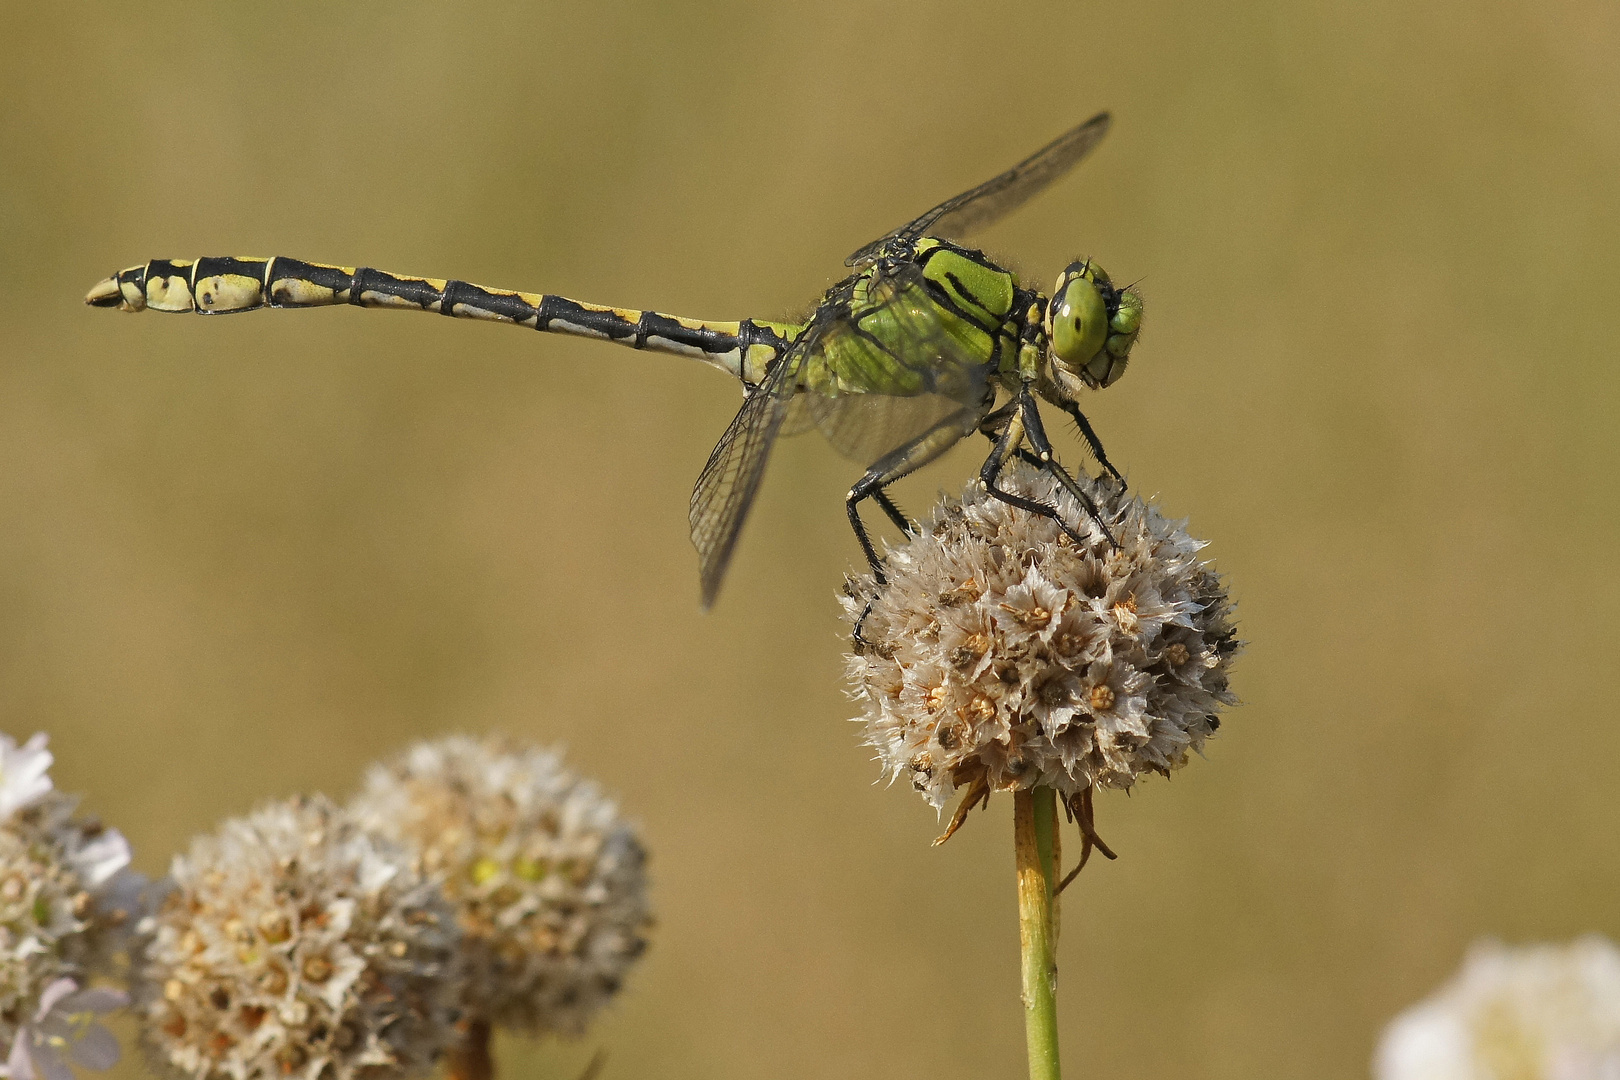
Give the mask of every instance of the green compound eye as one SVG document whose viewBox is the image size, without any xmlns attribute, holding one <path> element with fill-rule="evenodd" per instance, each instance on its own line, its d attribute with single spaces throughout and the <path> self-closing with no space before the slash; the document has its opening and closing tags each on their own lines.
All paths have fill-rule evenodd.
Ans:
<svg viewBox="0 0 1620 1080">
<path fill-rule="evenodd" d="M 1109 320 L 1104 300 L 1092 281 L 1085 277 L 1073 277 L 1054 301 L 1055 308 L 1051 320 L 1051 343 L 1054 352 L 1060 360 L 1074 367 L 1081 367 L 1102 349 L 1108 336 Z"/>
<path fill-rule="evenodd" d="M 1142 308 L 1140 297 L 1130 291 L 1121 294 L 1119 307 L 1109 324 L 1114 334 L 1130 336 L 1135 334 L 1140 327 Z"/>
</svg>

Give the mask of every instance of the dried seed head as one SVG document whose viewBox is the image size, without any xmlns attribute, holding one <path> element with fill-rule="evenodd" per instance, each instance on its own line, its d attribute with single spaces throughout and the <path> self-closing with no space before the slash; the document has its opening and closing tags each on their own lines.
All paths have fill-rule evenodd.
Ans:
<svg viewBox="0 0 1620 1080">
<path fill-rule="evenodd" d="M 1386 1028 L 1373 1062 L 1376 1080 L 1606 1080 L 1620 1074 L 1620 948 L 1595 934 L 1566 945 L 1536 945 L 1511 948 L 1490 940 L 1474 944 L 1457 976 L 1430 997 L 1399 1016 Z"/>
<path fill-rule="evenodd" d="M 246 1080 L 377 1078 L 422 1071 L 452 1042 L 461 987 L 453 963 L 459 936 L 453 913 L 436 886 L 421 873 L 404 850 L 363 830 L 349 815 L 320 796 L 274 803 L 199 838 L 172 865 L 173 888 L 153 918 L 136 989 L 147 1043 L 156 1061 L 172 1075 L 224 1077 Z"/>
<path fill-rule="evenodd" d="M 856 696 L 866 701 L 866 735 L 891 779 L 905 774 L 937 809 L 959 788 L 982 778 L 993 789 L 1052 786 L 1067 796 L 1091 786 L 1129 788 L 1141 774 L 1179 768 L 1218 726 L 1217 712 L 1236 701 L 1228 688 L 1228 669 L 1239 648 L 1232 621 L 1232 604 L 1219 577 L 1196 555 L 1204 545 L 1144 501 L 1082 479 L 1120 546 L 1114 549 L 1082 508 L 1047 475 L 1016 461 L 1002 473 L 1006 489 L 1057 508 L 1088 539 L 1077 546 L 1052 520 L 1008 506 L 976 485 L 940 506 L 919 535 L 887 555 L 884 585 L 865 575 L 850 581 L 843 603 L 852 622 L 871 604 L 860 632 L 865 641 L 846 661 Z"/>
<path fill-rule="evenodd" d="M 374 766 L 353 809 L 367 824 L 412 846 L 430 871 L 441 877 L 465 931 L 467 1014 L 502 1026 L 533 1032 L 578 1033 L 617 991 L 629 967 L 645 948 L 649 914 L 645 890 L 644 852 L 636 833 L 595 785 L 566 772 L 557 754 L 501 741 L 454 737 L 415 746 L 389 764 Z"/>
<path fill-rule="evenodd" d="M 47 772 L 53 759 L 42 733 L 20 746 L 9 736 L 0 734 L 0 1055 L 9 1055 L 14 1076 L 30 1068 L 37 1074 L 61 1075 L 63 1052 L 85 1063 L 87 1055 L 98 1069 L 109 1067 L 117 1058 L 116 1041 L 92 1022 L 93 1014 L 111 1011 L 123 1002 L 121 993 L 79 989 L 91 974 L 107 973 L 139 913 L 135 906 L 142 881 L 127 870 L 131 850 L 122 835 L 94 820 L 73 817 L 78 799 L 55 790 Z"/>
</svg>

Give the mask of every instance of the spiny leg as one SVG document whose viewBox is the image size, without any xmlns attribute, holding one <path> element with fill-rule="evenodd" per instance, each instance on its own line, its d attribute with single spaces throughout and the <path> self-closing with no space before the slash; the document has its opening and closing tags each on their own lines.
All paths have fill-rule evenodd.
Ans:
<svg viewBox="0 0 1620 1080">
<path fill-rule="evenodd" d="M 1111 546 L 1117 549 L 1119 545 L 1103 520 L 1094 501 L 1057 461 L 1039 416 L 1038 407 L 1031 396 L 1026 393 L 1019 399 L 1026 404 L 1024 422 L 1028 441 L 1038 457 L 1038 467 L 1052 475 L 1082 506 L 1104 534 Z"/>
<path fill-rule="evenodd" d="M 884 489 L 879 489 L 873 492 L 872 497 L 879 505 L 892 522 L 904 533 L 908 536 L 914 535 L 917 529 L 917 525 L 907 517 L 893 501 Z"/>
<path fill-rule="evenodd" d="M 979 430 L 990 442 L 993 448 L 997 445 L 1002 433 L 1003 427 L 1018 406 L 1018 401 L 1015 399 L 985 417 L 981 422 Z M 1044 468 L 1043 462 L 1027 448 L 1020 446 L 1014 456 L 1033 468 L 1040 469 Z"/>
<path fill-rule="evenodd" d="M 867 470 L 846 495 L 846 507 L 850 521 L 874 575 L 880 584 L 886 583 L 878 556 L 859 514 L 859 502 L 872 497 L 907 533 L 911 530 L 904 517 L 882 491 L 886 487 L 933 461 L 977 427 L 979 419 L 976 409 L 963 408 L 949 415 L 908 443 L 887 454 Z"/>
<path fill-rule="evenodd" d="M 884 456 L 859 479 L 846 496 L 847 514 L 877 584 L 887 584 L 880 560 L 859 513 L 859 503 L 869 497 L 873 498 L 908 535 L 914 530 L 882 489 L 931 462 L 974 430 L 979 424 L 980 417 L 976 409 L 963 408 L 944 418 L 915 439 Z M 857 645 L 868 645 L 861 632 L 873 605 L 869 598 L 853 630 L 852 637 Z"/>
<path fill-rule="evenodd" d="M 999 487 L 997 481 L 1006 463 L 1016 456 L 1027 433 L 1027 417 L 1035 410 L 1028 389 L 1020 389 L 1017 403 L 1020 407 L 1011 413 L 992 450 L 981 468 L 980 481 L 991 495 L 1001 501 L 1031 513 L 1051 519 L 1078 545 L 1084 547 L 1085 541 L 1064 519 L 1057 509 L 1035 500 L 1016 495 Z"/>
<path fill-rule="evenodd" d="M 995 447 L 1002 436 L 1005 426 L 1011 419 L 1018 407 L 1017 398 L 987 414 L 980 420 L 978 429 Z"/>
<path fill-rule="evenodd" d="M 1087 419 L 1076 403 L 1070 402 L 1060 407 L 1073 419 L 1091 451 L 1101 465 L 1119 482 L 1122 491 L 1127 486 L 1122 474 L 1112 464 L 1107 457 L 1102 445 Z"/>
</svg>

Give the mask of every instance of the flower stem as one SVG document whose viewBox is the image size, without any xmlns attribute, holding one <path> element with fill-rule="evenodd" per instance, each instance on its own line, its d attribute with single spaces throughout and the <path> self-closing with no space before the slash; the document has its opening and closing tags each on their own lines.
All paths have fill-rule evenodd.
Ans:
<svg viewBox="0 0 1620 1080">
<path fill-rule="evenodd" d="M 1021 952 L 1022 991 L 1030 1080 L 1060 1080 L 1055 998 L 1056 984 L 1054 896 L 1057 869 L 1054 859 L 1055 821 L 1055 792 L 1049 787 L 1014 792 L 1015 839 Z"/>
<path fill-rule="evenodd" d="M 490 1025 L 486 1021 L 474 1019 L 466 1022 L 464 1031 L 447 1056 L 446 1072 L 449 1080 L 494 1080 L 494 1066 L 490 1051 Z"/>
</svg>

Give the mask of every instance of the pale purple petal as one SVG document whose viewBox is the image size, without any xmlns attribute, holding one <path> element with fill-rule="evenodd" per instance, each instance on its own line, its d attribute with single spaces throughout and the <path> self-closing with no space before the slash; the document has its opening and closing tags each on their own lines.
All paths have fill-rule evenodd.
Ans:
<svg viewBox="0 0 1620 1080">
<path fill-rule="evenodd" d="M 30 1055 L 39 1080 L 76 1080 L 72 1070 L 52 1045 L 36 1041 L 30 1049 Z"/>
<path fill-rule="evenodd" d="M 57 1012 L 61 1014 L 74 1014 L 86 1012 L 100 1014 L 107 1013 L 127 1005 L 129 998 L 127 993 L 112 988 L 98 987 L 77 992 L 62 1000 Z"/>
<path fill-rule="evenodd" d="M 133 931 L 140 918 L 151 911 L 161 897 L 161 889 L 142 874 L 128 869 L 117 871 L 95 896 L 96 910 L 104 915 L 114 932 L 126 934 Z"/>
<path fill-rule="evenodd" d="M 32 1034 L 31 1028 L 25 1025 L 16 1034 L 7 1059 L 7 1069 L 10 1080 L 35 1080 L 35 1075 L 29 1050 Z"/>
<path fill-rule="evenodd" d="M 120 1057 L 120 1046 L 115 1036 L 106 1028 L 100 1025 L 89 1025 L 72 1045 L 72 1056 L 75 1063 L 85 1068 L 98 1071 L 110 1068 L 117 1063 Z"/>
<path fill-rule="evenodd" d="M 43 992 L 35 1017 L 36 1022 L 42 1022 L 61 1000 L 78 989 L 78 985 L 72 978 L 60 978 L 49 984 Z"/>
</svg>

